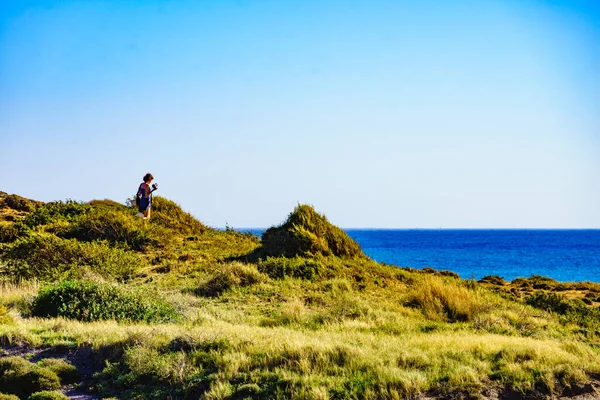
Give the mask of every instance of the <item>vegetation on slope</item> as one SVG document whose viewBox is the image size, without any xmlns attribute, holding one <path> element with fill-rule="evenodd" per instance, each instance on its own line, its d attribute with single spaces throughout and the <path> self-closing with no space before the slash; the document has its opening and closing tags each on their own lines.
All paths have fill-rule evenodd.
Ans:
<svg viewBox="0 0 600 400">
<path fill-rule="evenodd" d="M 90 243 L 82 242 L 72 239 L 63 239 L 54 235 L 42 232 L 34 232 L 5 246 L 2 255 L 5 265 L 1 270 L 5 275 L 15 279 L 37 279 L 50 281 L 63 278 L 81 277 L 91 273 L 107 278 L 114 278 L 120 280 L 128 280 L 142 264 L 140 258 L 118 247 L 111 247 L 106 242 L 98 241 Z"/>
<path fill-rule="evenodd" d="M 13 221 L 19 217 L 22 217 L 24 213 L 30 212 L 42 203 L 40 202 L 28 199 L 15 194 L 10 194 L 0 191 L 0 210 L 3 210 L 0 214 L 0 220 Z"/>
<path fill-rule="evenodd" d="M 333 225 L 322 215 L 316 212 L 312 206 L 306 205 L 298 205 L 282 225 L 267 229 L 262 236 L 262 252 L 268 256 L 283 256 L 287 257 L 302 256 L 332 256 L 353 258 L 358 257 L 365 257 L 359 245 L 341 229 Z"/>
<path fill-rule="evenodd" d="M 506 282 L 495 276 L 478 282 L 461 280 L 449 272 L 400 268 L 377 263 L 364 256 L 358 245 L 309 206 L 299 205 L 281 226 L 269 229 L 261 238 L 228 230 L 209 229 L 171 201 L 157 197 L 150 222 L 137 219 L 135 210 L 111 201 L 32 203 L 26 211 L 10 208 L 0 192 L 0 221 L 0 343 L 13 349 L 78 349 L 63 354 L 77 364 L 77 353 L 96 360 L 97 370 L 82 377 L 81 387 L 117 398 L 292 399 L 392 399 L 423 394 L 458 398 L 484 395 L 536 398 L 593 391 L 594 375 L 600 373 L 600 324 L 597 305 L 600 284 L 563 284 L 539 277 Z M 55 360 L 36 365 L 15 356 L 9 361 L 25 372 L 39 367 L 63 378 L 69 369 Z M 43 390 L 56 390 L 54 384 Z"/>
</svg>

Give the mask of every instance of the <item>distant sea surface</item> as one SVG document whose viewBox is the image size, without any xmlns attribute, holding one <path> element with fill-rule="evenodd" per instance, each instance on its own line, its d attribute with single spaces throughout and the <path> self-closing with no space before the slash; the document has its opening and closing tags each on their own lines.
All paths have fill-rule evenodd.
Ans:
<svg viewBox="0 0 600 400">
<path fill-rule="evenodd" d="M 587 281 L 600 282 L 600 230 L 376 230 L 347 229 L 347 233 L 358 242 L 365 253 L 374 260 L 398 266 L 420 269 L 425 267 L 456 272 L 463 278 L 472 278 L 479 279 L 487 275 L 497 275 L 507 280 L 534 275 L 543 275 L 559 281 Z M 263 230 L 252 229 L 251 232 L 260 235 Z"/>
</svg>

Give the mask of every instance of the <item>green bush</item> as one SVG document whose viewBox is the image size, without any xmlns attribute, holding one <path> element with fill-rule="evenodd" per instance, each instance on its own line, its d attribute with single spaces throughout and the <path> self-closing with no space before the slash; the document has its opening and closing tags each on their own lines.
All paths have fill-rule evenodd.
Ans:
<svg viewBox="0 0 600 400">
<path fill-rule="evenodd" d="M 483 277 L 483 278 L 478 281 L 481 283 L 488 283 L 501 286 L 505 285 L 505 281 L 503 277 L 492 275 L 488 275 Z"/>
<path fill-rule="evenodd" d="M 27 215 L 25 222 L 28 226 L 32 227 L 49 224 L 54 221 L 59 220 L 73 221 L 85 214 L 91 211 L 92 207 L 88 204 L 83 203 L 71 200 L 64 201 L 50 202 L 38 207 Z"/>
<path fill-rule="evenodd" d="M 137 345 L 126 348 L 120 362 L 110 363 L 95 377 L 101 382 L 98 386 L 101 392 L 119 394 L 119 398 L 140 399 L 166 399 L 170 398 L 179 399 L 203 399 L 208 386 L 201 384 L 199 388 L 194 384 L 211 382 L 217 374 L 222 363 L 222 355 L 231 349 L 229 342 L 223 339 L 203 342 L 190 341 L 186 338 L 181 341 L 177 338 L 169 347 L 157 348 Z"/>
<path fill-rule="evenodd" d="M 42 288 L 34 299 L 32 305 L 32 315 L 40 317 L 61 317 L 83 321 L 92 321 L 113 319 L 119 321 L 167 322 L 178 320 L 180 316 L 174 307 L 156 295 L 151 295 L 146 292 L 129 290 L 110 284 L 104 284 L 87 281 L 64 281 L 55 285 Z"/>
<path fill-rule="evenodd" d="M 556 287 L 559 283 L 555 280 L 551 278 L 538 275 L 532 275 L 529 279 L 534 289 L 552 289 Z"/>
<path fill-rule="evenodd" d="M 182 234 L 191 235 L 202 233 L 210 229 L 204 225 L 190 214 L 186 212 L 175 202 L 159 196 L 155 196 L 152 200 L 150 223 L 155 225 L 174 230 Z"/>
<path fill-rule="evenodd" d="M 438 271 L 440 276 L 444 276 L 449 277 L 456 279 L 460 279 L 460 275 L 452 271 L 446 270 L 442 270 Z"/>
<path fill-rule="evenodd" d="M 44 232 L 53 234 L 59 237 L 65 238 L 72 229 L 72 223 L 68 221 L 64 220 L 56 220 L 40 227 L 36 228 L 39 232 Z"/>
<path fill-rule="evenodd" d="M 57 374 L 62 384 L 70 384 L 75 383 L 81 380 L 81 375 L 77 369 L 77 368 L 68 362 L 61 359 L 47 358 L 38 362 L 37 365 L 41 367 L 46 368 L 52 371 Z"/>
<path fill-rule="evenodd" d="M 37 206 L 42 203 L 28 199 L 15 194 L 4 194 L 1 203 L 3 207 L 7 207 L 12 209 L 18 211 L 28 212 L 33 210 Z"/>
<path fill-rule="evenodd" d="M 53 372 L 45 368 L 40 367 L 22 358 L 13 356 L 13 357 L 0 358 L 0 392 L 4 393 L 13 394 L 21 398 L 27 398 L 33 393 L 45 390 L 57 390 L 60 386 L 60 382 L 58 376 Z"/>
<path fill-rule="evenodd" d="M 54 391 L 41 391 L 33 394 L 27 399 L 30 400 L 68 400 L 69 398 L 65 395 L 62 393 Z"/>
<path fill-rule="evenodd" d="M 278 256 L 293 257 L 298 255 L 303 256 L 311 256 L 320 255 L 327 256 L 331 255 L 350 258 L 365 257 L 359 245 L 341 229 L 333 225 L 322 215 L 316 212 L 312 206 L 306 205 L 298 205 L 283 224 L 277 227 L 271 227 L 262 234 L 262 252 L 267 256 Z"/>
<path fill-rule="evenodd" d="M 109 247 L 106 243 L 98 242 L 88 243 L 72 240 L 62 239 L 50 234 L 40 233 L 34 233 L 27 237 L 21 238 L 7 246 L 2 256 L 6 264 L 7 274 L 18 279 L 29 279 L 34 278 L 42 280 L 54 280 L 66 276 L 79 276 L 81 267 L 87 267 L 94 272 L 106 277 L 111 277 L 122 280 L 127 279 L 141 266 L 141 259 L 134 254 L 129 253 L 122 249 Z"/>
<path fill-rule="evenodd" d="M 600 327 L 600 308 L 591 307 L 587 306 L 581 299 L 567 299 L 565 296 L 551 292 L 538 292 L 525 299 L 526 303 L 534 307 L 547 311 L 557 313 L 563 322 L 570 322 L 581 326 L 590 328 L 595 327 Z"/>
<path fill-rule="evenodd" d="M 265 280 L 266 276 L 259 272 L 253 264 L 244 264 L 240 262 L 233 262 L 220 265 L 218 270 L 214 272 L 213 276 L 207 281 L 198 287 L 195 292 L 197 295 L 209 297 L 216 297 L 225 291 L 235 287 L 245 287 Z"/>
<path fill-rule="evenodd" d="M 553 312 L 564 315 L 574 310 L 574 304 L 567 300 L 564 295 L 562 295 L 550 292 L 538 292 L 533 295 L 526 298 L 526 303 L 540 309 Z"/>
<path fill-rule="evenodd" d="M 0 222 L 0 243 L 9 243 L 14 241 L 22 237 L 26 237 L 30 235 L 30 230 L 27 225 L 26 225 L 21 222 Z"/>
<path fill-rule="evenodd" d="M 9 394 L 0 393 L 0 400 L 20 400 L 18 396 Z"/>
<path fill-rule="evenodd" d="M 259 260 L 257 267 L 259 271 L 266 274 L 273 279 L 282 279 L 289 277 L 312 280 L 321 274 L 324 269 L 323 265 L 320 261 L 316 260 L 299 257 L 290 258 L 280 257 L 267 257 L 267 260 Z"/>
<path fill-rule="evenodd" d="M 104 207 L 92 211 L 80 217 L 77 221 L 73 223 L 70 230 L 63 235 L 67 238 L 74 238 L 83 241 L 88 241 L 107 240 L 111 245 L 124 244 L 135 250 L 142 250 L 149 246 L 164 246 L 167 242 L 169 235 L 164 233 L 159 227 L 152 226 L 148 224 L 142 219 L 136 217 L 130 213 L 108 209 Z"/>
</svg>

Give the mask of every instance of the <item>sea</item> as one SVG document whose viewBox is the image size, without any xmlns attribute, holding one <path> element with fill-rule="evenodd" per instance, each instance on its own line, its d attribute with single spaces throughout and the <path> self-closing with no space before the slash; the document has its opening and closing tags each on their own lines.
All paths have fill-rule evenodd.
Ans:
<svg viewBox="0 0 600 400">
<path fill-rule="evenodd" d="M 535 275 L 546 276 L 562 282 L 574 282 L 585 281 L 600 282 L 600 229 L 586 230 L 486 230 L 411 229 L 407 230 L 369 229 L 346 229 L 347 234 L 358 242 L 365 254 L 376 261 L 403 267 L 411 267 L 417 269 L 428 267 L 455 272 L 465 279 L 478 279 L 490 275 L 500 276 L 507 280 Z M 259 229 L 247 229 L 253 233 L 259 235 L 265 230 Z"/>
</svg>

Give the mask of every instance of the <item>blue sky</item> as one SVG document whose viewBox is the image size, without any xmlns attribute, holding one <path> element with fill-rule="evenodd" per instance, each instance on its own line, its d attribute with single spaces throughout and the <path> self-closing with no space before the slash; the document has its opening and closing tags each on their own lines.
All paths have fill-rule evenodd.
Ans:
<svg viewBox="0 0 600 400">
<path fill-rule="evenodd" d="M 42 200 L 110 198 L 119 201 L 134 193 L 144 173 L 153 172 L 162 193 L 211 226 L 264 227 L 280 223 L 297 203 L 310 203 L 341 227 L 421 228 L 600 228 L 600 6 L 594 1 L 489 0 L 485 1 L 294 1 L 91 1 L 9 0 L 0 2 L 0 190 Z"/>
</svg>

